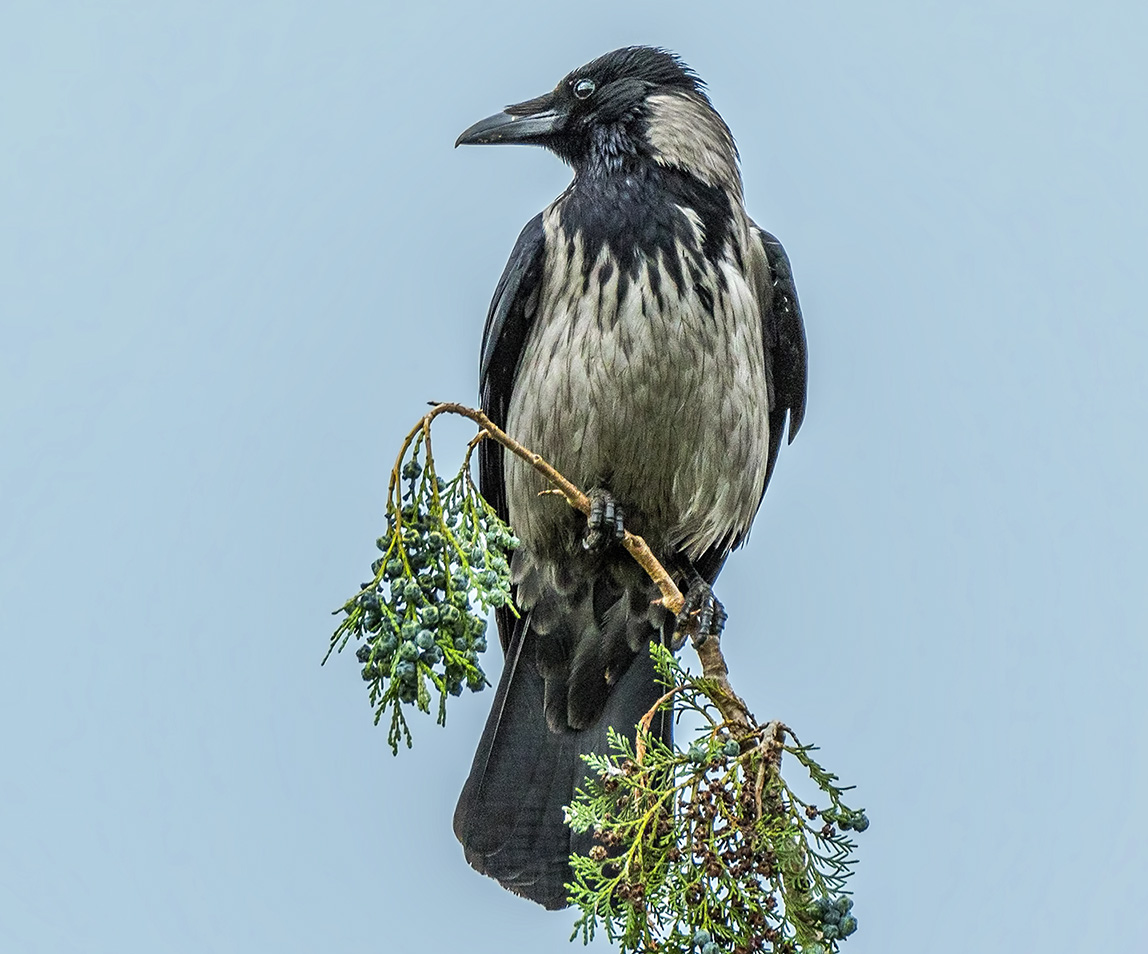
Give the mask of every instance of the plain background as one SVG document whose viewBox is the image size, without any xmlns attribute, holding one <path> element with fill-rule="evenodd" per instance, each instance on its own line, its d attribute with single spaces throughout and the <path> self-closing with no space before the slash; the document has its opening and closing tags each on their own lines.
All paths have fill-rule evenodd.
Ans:
<svg viewBox="0 0 1148 954">
<path fill-rule="evenodd" d="M 8 0 L 0 14 L 0 943 L 4 952 L 563 951 L 573 918 L 517 900 L 466 867 L 449 827 L 491 692 L 454 701 L 445 733 L 420 716 L 414 750 L 392 759 L 349 653 L 319 669 L 336 608 L 366 575 L 382 520 L 383 483 L 400 436 L 431 399 L 474 400 L 478 342 L 489 296 L 521 225 L 564 187 L 569 174 L 553 156 L 525 148 L 451 150 L 456 134 L 476 119 L 548 89 L 570 69 L 613 47 L 640 42 L 673 47 L 702 75 L 740 143 L 749 209 L 790 251 L 808 326 L 812 381 L 805 429 L 783 455 L 752 538 L 719 581 L 732 620 L 726 642 L 737 682 L 759 716 L 784 718 L 850 783 L 872 819 L 854 886 L 861 928 L 847 952 L 1145 950 L 1148 511 L 1145 506 L 1145 189 L 1148 8 L 1137 2 L 631 3 L 27 3 Z"/>
</svg>

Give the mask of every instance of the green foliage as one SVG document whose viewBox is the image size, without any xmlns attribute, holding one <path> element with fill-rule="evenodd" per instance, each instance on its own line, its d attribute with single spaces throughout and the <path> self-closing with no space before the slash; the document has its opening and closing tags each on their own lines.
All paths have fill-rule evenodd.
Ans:
<svg viewBox="0 0 1148 954">
<path fill-rule="evenodd" d="M 476 692 L 489 684 L 478 660 L 485 648 L 488 609 L 510 605 L 508 554 L 519 542 L 479 494 L 470 477 L 469 454 L 458 474 L 448 483 L 436 475 L 430 444 L 428 423 L 409 436 L 391 478 L 387 506 L 387 532 L 376 541 L 382 554 L 372 565 L 373 578 L 337 611 L 345 615 L 332 637 L 326 657 L 344 648 L 352 637 L 361 643 L 356 653 L 377 723 L 389 709 L 392 715 L 388 739 L 396 755 L 400 739 L 413 743 L 403 707 L 413 704 L 429 714 L 432 689 L 438 692 L 438 723 L 445 725 L 447 695 L 459 695 L 465 686 Z"/>
<path fill-rule="evenodd" d="M 826 954 L 857 929 L 851 901 L 844 893 L 855 847 L 847 832 L 867 829 L 868 817 L 843 804 L 844 788 L 812 758 L 813 747 L 800 745 L 786 727 L 773 723 L 732 739 L 714 704 L 713 685 L 685 670 L 667 650 L 654 647 L 661 678 L 674 692 L 662 703 L 699 714 L 706 724 L 688 749 L 670 748 L 640 729 L 637 749 L 623 734 L 611 734 L 612 755 L 585 757 L 593 773 L 569 810 L 569 821 L 576 831 L 593 831 L 596 844 L 588 856 L 574 856 L 570 900 L 581 909 L 573 934 L 588 942 L 600 926 L 623 952 L 660 952 L 664 954 L 737 954 L 762 950 L 788 954 Z M 802 800 L 783 779 L 780 768 L 783 752 L 800 764 L 829 802 L 822 810 Z"/>
</svg>

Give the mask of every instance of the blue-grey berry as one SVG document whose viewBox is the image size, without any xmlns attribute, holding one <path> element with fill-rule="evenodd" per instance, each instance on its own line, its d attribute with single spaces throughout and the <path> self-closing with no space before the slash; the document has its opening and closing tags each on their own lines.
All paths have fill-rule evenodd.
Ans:
<svg viewBox="0 0 1148 954">
<path fill-rule="evenodd" d="M 864 832 L 869 826 L 869 820 L 864 812 L 860 812 L 852 817 L 852 827 L 858 832 Z"/>
<path fill-rule="evenodd" d="M 840 937 L 847 937 L 854 933 L 857 929 L 858 923 L 856 917 L 849 915 L 842 919 L 838 929 Z"/>
<path fill-rule="evenodd" d="M 698 928 L 692 939 L 692 943 L 698 947 L 702 947 L 712 941 L 712 937 L 709 931 L 703 928 Z"/>
<path fill-rule="evenodd" d="M 415 643 L 420 650 L 428 650 L 435 645 L 435 637 L 433 632 L 427 629 L 423 629 L 418 632 L 416 636 Z"/>
</svg>

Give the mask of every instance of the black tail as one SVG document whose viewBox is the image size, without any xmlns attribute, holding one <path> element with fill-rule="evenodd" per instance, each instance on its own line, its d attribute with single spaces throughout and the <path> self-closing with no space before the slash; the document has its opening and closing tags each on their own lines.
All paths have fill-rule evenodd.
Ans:
<svg viewBox="0 0 1148 954">
<path fill-rule="evenodd" d="M 638 653 L 611 689 L 600 718 L 584 730 L 552 731 L 544 715 L 544 682 L 533 660 L 530 631 L 518 620 L 494 702 L 469 775 L 454 814 L 454 829 L 469 863 L 480 872 L 497 879 L 505 888 L 553 910 L 568 905 L 566 884 L 572 880 L 568 856 L 588 853 L 592 846 L 591 833 L 576 834 L 565 824 L 563 808 L 571 803 L 587 772 L 582 754 L 608 752 L 607 731 L 611 726 L 633 738 L 636 724 L 662 694 L 648 649 Z M 672 716 L 663 711 L 651 727 L 654 734 L 669 743 L 672 733 Z"/>
</svg>

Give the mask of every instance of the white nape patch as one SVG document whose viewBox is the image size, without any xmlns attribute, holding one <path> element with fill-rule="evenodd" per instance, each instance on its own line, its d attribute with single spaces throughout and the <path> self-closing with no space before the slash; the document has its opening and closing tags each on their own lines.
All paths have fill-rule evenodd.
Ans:
<svg viewBox="0 0 1148 954">
<path fill-rule="evenodd" d="M 654 159 L 661 165 L 678 168 L 691 173 L 710 185 L 726 189 L 740 200 L 742 196 L 742 186 L 735 143 L 732 134 L 720 116 L 699 97 L 682 91 L 652 94 L 646 101 L 650 116 L 647 137 L 654 151 Z"/>
</svg>

